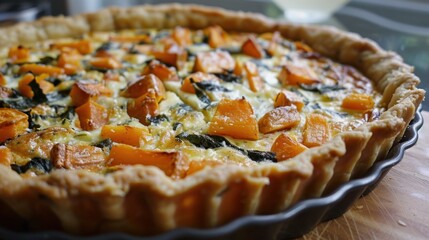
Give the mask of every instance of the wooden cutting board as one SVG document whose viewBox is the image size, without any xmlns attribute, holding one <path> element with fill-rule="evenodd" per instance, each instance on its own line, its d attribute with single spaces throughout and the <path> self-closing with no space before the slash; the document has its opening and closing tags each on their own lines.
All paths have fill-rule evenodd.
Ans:
<svg viewBox="0 0 429 240">
<path fill-rule="evenodd" d="M 393 167 L 373 192 L 366 196 L 359 199 L 352 207 L 352 208 L 341 217 L 321 224 L 311 232 L 300 239 L 417 239 L 429 239 L 429 122 L 429 112 L 422 112 L 423 117 L 426 122 L 420 130 L 417 144 L 406 151 L 403 160 L 397 165 Z"/>
</svg>

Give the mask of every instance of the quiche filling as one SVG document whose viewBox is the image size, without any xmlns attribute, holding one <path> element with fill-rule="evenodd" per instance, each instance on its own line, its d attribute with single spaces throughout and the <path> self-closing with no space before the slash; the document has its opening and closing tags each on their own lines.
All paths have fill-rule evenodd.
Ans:
<svg viewBox="0 0 429 240">
<path fill-rule="evenodd" d="M 4 57 L 0 60 L 0 164 L 8 165 L 24 177 L 46 174 L 55 169 L 82 169 L 107 174 L 125 166 L 138 164 L 157 167 L 173 179 L 183 178 L 203 169 L 223 164 L 250 166 L 272 162 L 286 161 L 306 150 L 323 144 L 340 132 L 350 130 L 378 118 L 383 109 L 376 107 L 381 97 L 368 79 L 352 67 L 335 62 L 319 54 L 303 42 L 295 42 L 285 39 L 277 32 L 257 35 L 239 32 L 226 32 L 217 25 L 200 31 L 179 27 L 167 30 L 125 30 L 117 32 L 98 32 L 83 36 L 79 39 L 63 39 L 26 46 L 15 46 L 1 53 Z"/>
</svg>

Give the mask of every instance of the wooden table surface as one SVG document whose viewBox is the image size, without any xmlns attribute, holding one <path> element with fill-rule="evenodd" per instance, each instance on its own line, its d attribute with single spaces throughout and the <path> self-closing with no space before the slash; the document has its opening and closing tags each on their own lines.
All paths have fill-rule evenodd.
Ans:
<svg viewBox="0 0 429 240">
<path fill-rule="evenodd" d="M 419 132 L 419 138 L 417 144 L 406 151 L 403 160 L 397 165 L 393 167 L 373 192 L 366 196 L 359 199 L 352 207 L 352 208 L 341 217 L 321 224 L 311 232 L 300 239 L 414 239 L 429 239 L 429 122 L 429 112 L 422 112 L 425 123 Z"/>
</svg>

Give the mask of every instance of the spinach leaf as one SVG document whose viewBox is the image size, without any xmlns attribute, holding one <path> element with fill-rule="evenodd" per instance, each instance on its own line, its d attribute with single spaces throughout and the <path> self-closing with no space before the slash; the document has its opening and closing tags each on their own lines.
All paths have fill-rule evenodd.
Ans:
<svg viewBox="0 0 429 240">
<path fill-rule="evenodd" d="M 28 85 L 30 86 L 34 94 L 32 100 L 37 104 L 43 103 L 48 101 L 47 96 L 45 95 L 40 87 L 40 86 L 34 78 Z"/>
<path fill-rule="evenodd" d="M 303 84 L 299 84 L 299 87 L 304 90 L 313 92 L 317 92 L 323 94 L 327 92 L 334 91 L 342 90 L 346 88 L 343 87 L 338 85 L 333 85 L 315 84 L 307 85 Z"/>
<path fill-rule="evenodd" d="M 113 142 L 110 138 L 106 138 L 108 139 L 105 139 L 97 143 L 93 144 L 93 146 L 100 148 L 109 150 L 110 152 Z"/>
<path fill-rule="evenodd" d="M 164 121 L 169 121 L 169 118 L 164 114 L 159 114 L 161 115 L 147 117 L 147 120 L 149 123 L 158 124 Z"/>
<path fill-rule="evenodd" d="M 210 99 L 204 91 L 197 85 L 195 81 L 191 78 L 190 80 L 195 90 L 196 95 L 200 101 L 208 105 L 212 104 Z"/>
<path fill-rule="evenodd" d="M 61 119 L 65 119 L 70 120 L 74 117 L 75 113 L 75 108 L 71 107 L 68 107 L 64 112 L 58 115 Z"/>
<path fill-rule="evenodd" d="M 105 51 L 115 48 L 115 45 L 111 42 L 105 42 L 99 46 L 96 50 L 96 52 L 101 51 Z"/>
<path fill-rule="evenodd" d="M 39 130 L 39 129 L 41 126 L 34 121 L 39 117 L 39 116 L 35 114 L 31 114 L 31 110 L 27 111 L 24 111 L 24 112 L 28 117 L 29 129 L 35 130 Z"/>
<path fill-rule="evenodd" d="M 4 99 L 0 100 L 0 107 L 7 108 L 12 108 L 20 110 L 24 110 L 29 109 L 37 105 L 37 103 L 36 103 L 31 99 L 21 96 L 20 97 L 14 98 Z"/>
<path fill-rule="evenodd" d="M 39 171 L 43 173 L 48 173 L 53 170 L 53 165 L 51 161 L 50 160 L 38 157 L 34 158 L 33 158 L 28 162 L 24 165 L 20 166 L 16 164 L 11 164 L 11 168 L 15 171 L 20 174 L 24 173 L 31 169 L 34 169 Z"/>
<path fill-rule="evenodd" d="M 201 89 L 207 91 L 216 91 L 227 92 L 231 92 L 231 90 L 227 88 L 213 82 L 209 81 L 203 81 L 201 82 L 197 82 L 193 83 L 195 84 Z"/>
<path fill-rule="evenodd" d="M 236 75 L 232 73 L 215 73 L 214 75 L 226 82 L 242 83 L 242 79 L 241 77 Z"/>
<path fill-rule="evenodd" d="M 221 136 L 209 135 L 203 134 L 205 135 L 190 134 L 185 132 L 176 136 L 177 139 L 182 140 L 186 140 L 188 141 L 197 147 L 207 149 L 213 149 L 221 147 L 229 147 L 237 150 L 247 156 L 252 160 L 258 162 L 266 160 L 276 162 L 275 153 L 271 152 L 267 152 L 256 150 L 246 150 L 239 147 L 235 145 L 230 142 L 225 138 Z"/>
<path fill-rule="evenodd" d="M 43 65 L 48 65 L 52 63 L 52 62 L 56 60 L 56 59 L 50 56 L 47 56 L 43 57 L 40 59 L 38 63 L 45 64 Z"/>
</svg>

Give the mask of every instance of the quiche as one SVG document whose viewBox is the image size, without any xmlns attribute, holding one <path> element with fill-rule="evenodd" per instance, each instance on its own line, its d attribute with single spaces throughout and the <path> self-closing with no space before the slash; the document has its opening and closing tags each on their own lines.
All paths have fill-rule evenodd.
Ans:
<svg viewBox="0 0 429 240">
<path fill-rule="evenodd" d="M 400 139 L 424 96 L 424 91 L 416 87 L 420 81 L 396 54 L 382 50 L 372 41 L 328 27 L 297 25 L 274 21 L 259 15 L 191 5 L 172 4 L 127 8 L 112 8 L 93 13 L 69 17 L 45 18 L 38 21 L 0 29 L 0 144 L 0 207 L 4 225 L 26 226 L 32 230 L 58 230 L 82 235 L 116 231 L 140 235 L 151 235 L 182 227 L 205 228 L 220 226 L 245 215 L 278 213 L 299 201 L 328 194 L 347 181 L 362 176 L 376 161 L 385 157 L 393 143 Z"/>
</svg>

